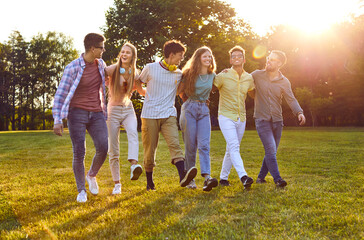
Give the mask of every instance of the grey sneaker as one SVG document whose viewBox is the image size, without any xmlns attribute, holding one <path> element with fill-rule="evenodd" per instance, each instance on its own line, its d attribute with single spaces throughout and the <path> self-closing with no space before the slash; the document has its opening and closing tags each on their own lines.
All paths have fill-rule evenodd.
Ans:
<svg viewBox="0 0 364 240">
<path fill-rule="evenodd" d="M 78 194 L 77 198 L 77 202 L 82 203 L 86 202 L 87 200 L 87 194 L 85 190 L 83 190 Z"/>
<path fill-rule="evenodd" d="M 186 172 L 184 177 L 180 182 L 180 186 L 183 187 L 187 186 L 195 177 L 197 174 L 197 168 L 195 167 L 190 168 L 187 172 Z"/>
<path fill-rule="evenodd" d="M 219 182 L 220 186 L 225 186 L 223 187 L 230 186 L 230 184 L 228 180 L 221 179 Z"/>
<path fill-rule="evenodd" d="M 90 192 L 94 195 L 97 195 L 99 191 L 99 189 L 96 179 L 96 177 L 90 177 L 87 173 L 86 178 L 86 179 L 88 183 Z"/>
<path fill-rule="evenodd" d="M 137 164 L 133 165 L 131 165 L 131 175 L 130 179 L 133 180 L 137 180 L 141 174 L 142 173 L 142 169 L 141 165 Z"/>
<path fill-rule="evenodd" d="M 185 187 L 191 189 L 196 189 L 197 187 L 197 186 L 194 179 Z"/>
<path fill-rule="evenodd" d="M 218 186 L 218 180 L 215 178 L 210 178 L 212 177 L 208 178 L 209 179 L 205 180 L 203 188 L 203 191 L 211 191 L 212 189 L 213 188 Z"/>
<path fill-rule="evenodd" d="M 265 179 L 257 178 L 256 183 L 259 184 L 263 184 L 268 182 L 265 180 Z"/>
<path fill-rule="evenodd" d="M 287 182 L 285 180 L 281 179 L 280 179 L 275 182 L 275 183 L 277 187 L 284 188 L 287 184 Z"/>
<path fill-rule="evenodd" d="M 245 176 L 241 177 L 241 182 L 243 183 L 244 187 L 249 188 L 254 181 L 253 178 L 247 176 L 247 175 L 243 175 Z"/>
</svg>

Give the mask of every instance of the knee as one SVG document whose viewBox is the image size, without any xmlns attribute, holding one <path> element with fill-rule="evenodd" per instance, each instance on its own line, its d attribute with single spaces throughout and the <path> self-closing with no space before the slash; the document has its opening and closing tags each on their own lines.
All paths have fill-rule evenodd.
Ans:
<svg viewBox="0 0 364 240">
<path fill-rule="evenodd" d="M 105 143 L 99 144 L 96 149 L 96 151 L 98 154 L 107 155 L 108 151 L 108 146 L 107 142 Z"/>
</svg>

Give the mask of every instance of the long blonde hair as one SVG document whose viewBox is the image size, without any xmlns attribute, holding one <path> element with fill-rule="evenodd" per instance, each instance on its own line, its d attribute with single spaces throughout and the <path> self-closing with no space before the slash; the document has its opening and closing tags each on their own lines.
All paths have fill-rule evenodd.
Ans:
<svg viewBox="0 0 364 240">
<path fill-rule="evenodd" d="M 184 87 L 184 91 L 187 96 L 190 96 L 194 94 L 196 81 L 201 69 L 201 55 L 208 51 L 211 55 L 211 63 L 209 67 L 208 68 L 208 74 L 212 74 L 211 73 L 216 71 L 216 63 L 214 57 L 210 48 L 206 46 L 204 46 L 199 48 L 194 52 L 193 56 L 189 59 L 185 65 L 182 70 L 183 74 L 182 79 L 183 77 L 185 85 Z"/>
<path fill-rule="evenodd" d="M 122 87 L 125 87 L 126 92 L 125 96 L 130 96 L 131 93 L 135 82 L 136 70 L 137 51 L 135 47 L 135 46 L 128 42 L 122 46 L 122 47 L 119 53 L 118 58 L 116 65 L 116 68 L 113 73 L 111 79 L 110 86 L 112 86 L 112 96 L 117 99 L 120 97 Z M 132 53 L 132 57 L 130 66 L 131 68 L 131 73 L 128 79 L 125 79 L 126 86 L 121 86 L 120 81 L 120 67 L 122 67 L 121 55 L 122 49 L 125 45 L 126 46 L 130 48 Z"/>
</svg>

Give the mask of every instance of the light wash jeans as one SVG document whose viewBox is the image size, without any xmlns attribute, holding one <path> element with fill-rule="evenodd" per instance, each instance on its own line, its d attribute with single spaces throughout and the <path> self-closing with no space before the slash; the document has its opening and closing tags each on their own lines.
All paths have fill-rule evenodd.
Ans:
<svg viewBox="0 0 364 240">
<path fill-rule="evenodd" d="M 181 110 L 180 121 L 180 125 L 182 132 L 183 139 L 185 144 L 185 169 L 188 170 L 196 165 L 196 153 L 198 148 L 200 165 L 201 175 L 208 174 L 209 176 L 211 171 L 210 164 L 210 155 L 209 157 L 210 149 L 211 125 L 210 120 L 209 109 L 206 103 L 202 102 L 195 101 L 188 99 L 182 106 Z"/>
<path fill-rule="evenodd" d="M 110 168 L 113 180 L 114 181 L 120 181 L 120 165 L 119 161 L 120 151 L 120 143 L 119 139 L 120 135 L 120 127 L 122 124 L 126 131 L 128 142 L 128 160 L 134 159 L 134 160 L 138 161 L 139 145 L 138 133 L 137 128 L 137 120 L 134 109 L 132 104 L 128 106 L 108 106 L 108 118 L 107 123 L 109 139 L 109 158 Z"/>
<path fill-rule="evenodd" d="M 281 179 L 280 173 L 279 173 L 277 160 L 276 155 L 277 151 L 280 141 L 282 133 L 283 125 L 282 121 L 275 122 L 257 119 L 256 118 L 255 123 L 258 134 L 263 144 L 265 150 L 265 154 L 260 172 L 257 178 L 264 179 L 269 171 L 274 179 L 274 181 Z"/>
<path fill-rule="evenodd" d="M 86 141 L 85 136 L 87 130 L 93 140 L 96 151 L 95 155 L 94 155 L 90 169 L 88 173 L 90 177 L 95 177 L 107 157 L 108 143 L 108 135 L 104 112 L 91 112 L 78 108 L 70 108 L 67 120 L 68 120 L 68 127 L 73 149 L 73 169 L 76 181 L 78 192 L 85 190 L 86 192 L 85 183 L 85 168 L 84 163 L 86 147 Z"/>
<path fill-rule="evenodd" d="M 246 121 L 242 122 L 240 120 L 234 121 L 220 114 L 218 118 L 219 120 L 219 125 L 222 133 L 226 141 L 226 150 L 224 158 L 220 175 L 220 180 L 227 180 L 231 169 L 233 165 L 239 177 L 240 178 L 247 174 L 244 167 L 243 161 L 240 154 L 240 144 L 244 134 L 246 125 Z"/>
</svg>

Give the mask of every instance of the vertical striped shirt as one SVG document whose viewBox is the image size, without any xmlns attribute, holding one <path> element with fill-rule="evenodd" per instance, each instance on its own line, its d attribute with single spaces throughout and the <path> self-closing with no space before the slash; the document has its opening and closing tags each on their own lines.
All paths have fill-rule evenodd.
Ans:
<svg viewBox="0 0 364 240">
<path fill-rule="evenodd" d="M 170 71 L 162 67 L 160 62 L 154 62 L 146 65 L 140 75 L 140 80 L 147 84 L 146 93 L 141 115 L 142 118 L 155 119 L 167 118 L 171 116 L 177 117 L 177 112 L 175 106 L 175 102 L 177 87 L 181 80 L 182 74 L 181 70 Z"/>
<path fill-rule="evenodd" d="M 54 120 L 54 124 L 62 124 L 62 119 L 66 119 L 68 115 L 69 107 L 70 103 L 79 84 L 84 70 L 86 66 L 84 59 L 82 54 L 79 58 L 73 61 L 67 65 L 65 69 L 55 95 L 53 105 L 52 112 Z M 107 116 L 106 108 L 105 89 L 105 70 L 106 65 L 102 59 L 97 59 L 98 65 L 98 70 L 100 74 L 102 81 L 99 88 L 99 94 L 101 102 L 101 107 L 104 113 L 105 119 Z"/>
</svg>

